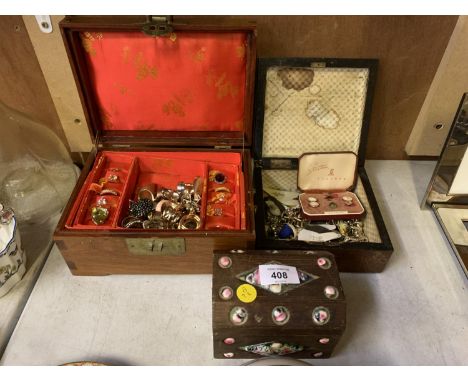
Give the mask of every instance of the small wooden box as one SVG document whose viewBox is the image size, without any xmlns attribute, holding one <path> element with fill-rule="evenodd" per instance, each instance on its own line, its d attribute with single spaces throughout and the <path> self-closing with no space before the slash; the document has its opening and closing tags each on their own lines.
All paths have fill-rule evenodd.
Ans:
<svg viewBox="0 0 468 382">
<path fill-rule="evenodd" d="M 373 59 L 278 58 L 258 59 L 255 108 L 254 149 L 254 169 L 256 240 L 256 249 L 306 250 L 330 250 L 335 255 L 339 270 L 345 272 L 382 272 L 394 250 L 364 166 L 367 138 L 370 122 L 372 101 L 378 62 Z M 304 153 L 337 153 L 341 152 L 353 153 L 357 156 L 356 169 L 356 180 L 351 190 L 358 198 L 365 210 L 365 214 L 360 223 L 367 241 L 319 242 L 296 240 L 279 240 L 269 234 L 265 200 L 268 195 L 295 194 L 296 200 L 301 192 L 298 188 L 298 160 Z M 336 174 L 331 167 L 325 174 L 333 178 Z M 331 180 L 324 179 L 325 184 Z"/>
<path fill-rule="evenodd" d="M 210 25 L 178 24 L 165 17 L 106 17 L 72 16 L 59 23 L 95 147 L 91 153 L 55 231 L 54 238 L 72 273 L 78 275 L 187 273 L 211 273 L 211 257 L 213 249 L 245 248 L 253 246 L 255 241 L 251 176 L 251 138 L 256 51 L 255 25 Z M 158 210 L 156 195 L 174 195 L 168 191 L 196 183 L 193 179 L 201 179 L 201 192 L 198 220 L 191 216 L 190 224 L 159 226 L 164 206 Z M 154 221 L 147 212 L 141 222 L 135 219 L 128 200 L 146 199 L 152 186 L 156 191 L 148 198 L 154 202 Z M 99 208 L 102 194 L 106 195 L 105 211 Z M 178 209 L 167 202 L 168 216 Z M 94 220 L 93 211 L 101 213 Z M 103 188 L 112 188 L 113 195 Z M 215 178 L 220 171 L 223 177 Z"/>
<path fill-rule="evenodd" d="M 212 295 L 213 311 L 213 345 L 215 358 L 259 358 L 263 356 L 285 356 L 297 358 L 329 358 L 346 328 L 346 303 L 334 257 L 330 252 L 322 251 L 304 253 L 300 251 L 250 251 L 234 250 L 230 252 L 217 251 L 214 255 Z M 295 267 L 298 273 L 300 284 L 288 284 L 264 286 L 259 284 L 258 275 L 255 273 L 259 266 L 266 264 Z"/>
</svg>

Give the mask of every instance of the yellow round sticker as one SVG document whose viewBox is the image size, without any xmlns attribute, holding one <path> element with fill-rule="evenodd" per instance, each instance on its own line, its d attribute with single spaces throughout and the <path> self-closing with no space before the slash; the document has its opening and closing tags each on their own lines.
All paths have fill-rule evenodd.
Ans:
<svg viewBox="0 0 468 382">
<path fill-rule="evenodd" d="M 242 284 L 237 288 L 236 293 L 237 296 L 240 301 L 245 303 L 249 303 L 254 302 L 257 296 L 257 292 L 255 288 L 252 285 L 248 284 Z"/>
</svg>

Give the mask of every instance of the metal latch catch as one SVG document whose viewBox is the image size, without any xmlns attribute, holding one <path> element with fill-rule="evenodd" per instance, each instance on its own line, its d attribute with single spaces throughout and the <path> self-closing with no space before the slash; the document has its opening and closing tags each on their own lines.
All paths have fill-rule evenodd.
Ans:
<svg viewBox="0 0 468 382">
<path fill-rule="evenodd" d="M 312 62 L 310 66 L 313 68 L 325 68 L 326 66 L 326 62 Z"/>
<path fill-rule="evenodd" d="M 169 36 L 173 32 L 173 28 L 172 21 L 173 20 L 172 16 L 147 16 L 147 22 L 143 25 L 142 30 L 145 34 L 152 36 Z"/>
</svg>

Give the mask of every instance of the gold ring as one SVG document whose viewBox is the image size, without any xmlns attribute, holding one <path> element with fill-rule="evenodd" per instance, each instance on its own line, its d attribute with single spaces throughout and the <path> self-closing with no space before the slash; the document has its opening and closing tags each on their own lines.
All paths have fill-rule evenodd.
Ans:
<svg viewBox="0 0 468 382">
<path fill-rule="evenodd" d="M 101 197 L 103 195 L 110 195 L 119 196 L 120 193 L 117 190 L 113 189 L 105 189 L 100 192 Z"/>
<path fill-rule="evenodd" d="M 122 220 L 121 225 L 126 228 L 142 228 L 142 221 L 138 218 L 130 216 L 128 216 Z"/>
<path fill-rule="evenodd" d="M 154 197 L 155 187 L 152 183 L 141 188 L 140 189 L 138 192 L 138 200 L 144 199 L 148 199 L 152 201 L 155 201 L 155 195 Z"/>
<path fill-rule="evenodd" d="M 94 224 L 99 225 L 103 225 L 107 219 L 109 215 L 109 209 L 106 208 L 101 206 L 94 206 L 96 207 L 92 207 L 91 213 L 91 217 Z"/>
<path fill-rule="evenodd" d="M 118 183 L 119 181 L 119 176 L 115 174 L 112 174 L 108 176 L 107 181 L 110 183 Z"/>
<path fill-rule="evenodd" d="M 231 191 L 228 187 L 222 186 L 223 187 L 218 187 L 214 189 L 214 192 L 220 192 L 231 193 Z M 213 191 L 212 189 L 211 191 Z"/>
<path fill-rule="evenodd" d="M 201 222 L 200 217 L 194 214 L 188 214 L 190 215 L 185 215 L 180 221 L 178 225 L 179 230 L 180 229 L 191 230 L 195 230 L 200 228 Z"/>
</svg>

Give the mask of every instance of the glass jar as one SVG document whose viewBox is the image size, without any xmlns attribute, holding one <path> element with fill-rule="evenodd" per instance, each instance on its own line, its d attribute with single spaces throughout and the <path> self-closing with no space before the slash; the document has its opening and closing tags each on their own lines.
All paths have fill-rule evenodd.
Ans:
<svg viewBox="0 0 468 382">
<path fill-rule="evenodd" d="M 20 224 L 29 224 L 42 223 L 49 217 L 57 213 L 64 207 L 77 180 L 77 171 L 71 160 L 68 151 L 58 137 L 49 128 L 10 108 L 0 102 L 0 202 L 14 209 L 16 218 Z"/>
</svg>

